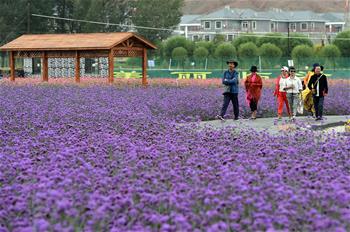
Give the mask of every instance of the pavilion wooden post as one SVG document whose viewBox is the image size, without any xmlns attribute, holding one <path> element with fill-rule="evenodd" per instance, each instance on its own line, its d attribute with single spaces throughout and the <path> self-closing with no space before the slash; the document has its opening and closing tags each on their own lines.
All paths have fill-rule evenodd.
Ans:
<svg viewBox="0 0 350 232">
<path fill-rule="evenodd" d="M 11 81 L 15 81 L 15 74 L 16 76 L 15 69 L 15 59 L 14 52 L 12 51 L 10 51 L 9 61 L 10 67 L 10 79 Z"/>
<path fill-rule="evenodd" d="M 76 83 L 80 83 L 80 56 L 79 51 L 76 51 L 75 58 L 75 81 Z"/>
<path fill-rule="evenodd" d="M 114 58 L 113 49 L 112 49 L 109 54 L 108 60 L 109 68 L 109 74 L 108 81 L 109 83 L 113 83 L 114 79 Z"/>
<path fill-rule="evenodd" d="M 147 80 L 147 49 L 145 48 L 143 48 L 142 66 L 142 84 L 143 86 L 147 86 L 148 85 Z"/>
<path fill-rule="evenodd" d="M 48 76 L 48 59 L 47 52 L 44 52 L 43 57 L 43 65 L 42 72 L 43 70 L 42 77 L 42 81 L 44 82 L 48 82 L 49 77 Z"/>
</svg>

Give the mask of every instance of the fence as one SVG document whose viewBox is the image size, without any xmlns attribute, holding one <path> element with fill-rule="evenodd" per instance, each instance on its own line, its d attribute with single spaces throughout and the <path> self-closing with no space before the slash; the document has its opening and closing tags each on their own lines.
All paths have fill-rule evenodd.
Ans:
<svg viewBox="0 0 350 232">
<path fill-rule="evenodd" d="M 181 60 L 154 58 L 150 55 L 148 66 L 148 73 L 149 77 L 157 77 L 188 78 L 214 78 L 221 77 L 223 71 L 227 69 L 226 60 L 225 58 L 217 59 L 213 58 L 201 59 L 189 59 Z M 319 63 L 325 67 L 325 73 L 335 78 L 350 78 L 350 57 L 328 58 L 323 58 L 315 57 L 313 58 L 306 58 L 295 60 L 293 60 L 295 66 L 298 71 L 298 75 L 301 76 L 305 75 L 308 70 L 310 70 L 314 63 Z M 266 78 L 272 78 L 279 75 L 281 66 L 288 66 L 288 60 L 291 58 L 285 57 L 279 58 L 253 57 L 244 59 L 240 58 L 235 59 L 239 62 L 238 70 L 244 76 L 249 70 L 252 65 L 258 66 L 260 73 Z M 142 58 L 115 58 L 115 73 L 130 72 L 141 72 L 142 62 Z M 8 70 L 8 56 L 3 52 L 0 56 L 0 70 Z M 21 60 L 17 59 L 16 67 L 21 67 Z"/>
</svg>

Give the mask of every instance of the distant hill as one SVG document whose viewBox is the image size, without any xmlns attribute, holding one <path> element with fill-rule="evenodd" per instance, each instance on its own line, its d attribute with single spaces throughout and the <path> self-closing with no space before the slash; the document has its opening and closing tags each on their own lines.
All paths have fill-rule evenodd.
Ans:
<svg viewBox="0 0 350 232">
<path fill-rule="evenodd" d="M 286 10 L 312 10 L 316 12 L 344 12 L 345 4 L 345 0 L 185 0 L 185 6 L 183 10 L 183 14 L 201 14 L 211 12 L 218 9 L 228 5 L 235 8 L 249 8 L 257 10 L 265 10 L 271 8 L 278 8 Z"/>
</svg>

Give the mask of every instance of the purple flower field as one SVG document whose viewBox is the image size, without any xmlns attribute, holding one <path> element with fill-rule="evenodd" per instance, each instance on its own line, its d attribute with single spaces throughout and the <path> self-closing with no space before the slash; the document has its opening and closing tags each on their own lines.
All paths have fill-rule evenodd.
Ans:
<svg viewBox="0 0 350 232">
<path fill-rule="evenodd" d="M 197 130 L 191 126 L 179 126 L 179 123 L 213 119 L 220 109 L 222 102 L 221 88 L 213 87 L 177 87 L 121 88 L 101 86 L 89 87 L 44 85 L 40 86 L 14 86 L 0 85 L 0 232 L 13 231 L 222 231 L 350 231 L 350 137 L 332 135 L 325 141 L 318 140 L 319 136 L 312 130 L 274 136 L 267 133 L 250 130 L 239 132 L 233 128 L 218 130 L 207 129 Z M 325 114 L 350 114 L 350 108 L 343 99 L 349 100 L 349 87 L 344 85 L 335 86 L 325 101 Z M 271 88 L 264 90 L 259 112 L 260 116 L 275 116 L 275 106 Z M 242 116 L 249 116 L 242 92 L 240 98 Z M 228 112 L 232 114 L 232 107 Z"/>
</svg>

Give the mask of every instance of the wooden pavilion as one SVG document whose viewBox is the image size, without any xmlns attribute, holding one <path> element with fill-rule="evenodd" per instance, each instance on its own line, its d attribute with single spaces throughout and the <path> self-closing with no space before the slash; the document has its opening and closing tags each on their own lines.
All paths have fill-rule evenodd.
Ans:
<svg viewBox="0 0 350 232">
<path fill-rule="evenodd" d="M 80 58 L 98 58 L 103 57 L 108 58 L 108 82 L 113 84 L 114 78 L 114 57 L 142 57 L 142 84 L 147 86 L 147 49 L 156 49 L 155 45 L 135 33 L 127 32 L 117 32 L 115 33 L 96 33 L 74 34 L 50 34 L 28 35 L 24 35 L 0 47 L 0 51 L 5 51 L 9 52 L 10 76 L 11 81 L 15 81 L 15 58 L 42 58 L 42 81 L 46 82 L 49 80 L 48 63 L 48 58 L 75 58 L 75 82 L 80 83 Z"/>
</svg>

